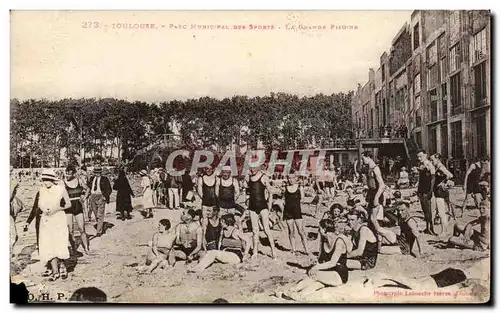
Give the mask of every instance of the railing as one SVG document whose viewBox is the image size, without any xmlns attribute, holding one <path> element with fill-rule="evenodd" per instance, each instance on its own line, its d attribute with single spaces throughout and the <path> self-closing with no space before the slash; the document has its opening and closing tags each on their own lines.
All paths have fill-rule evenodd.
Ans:
<svg viewBox="0 0 500 313">
<path fill-rule="evenodd" d="M 317 149 L 351 149 L 357 147 L 356 140 L 352 139 L 337 139 L 333 140 L 320 140 L 313 145 L 305 141 L 300 141 L 296 144 L 286 145 L 288 150 L 297 149 L 312 149 L 310 148 Z"/>
</svg>

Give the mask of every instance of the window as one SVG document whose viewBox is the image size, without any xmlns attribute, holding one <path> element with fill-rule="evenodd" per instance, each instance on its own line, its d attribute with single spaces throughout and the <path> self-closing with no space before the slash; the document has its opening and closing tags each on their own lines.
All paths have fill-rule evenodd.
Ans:
<svg viewBox="0 0 500 313">
<path fill-rule="evenodd" d="M 415 55 L 415 56 L 413 60 L 414 72 L 415 74 L 420 73 L 421 64 L 420 59 L 421 55 L 419 54 Z"/>
<path fill-rule="evenodd" d="M 438 56 L 440 59 L 446 57 L 447 53 L 446 44 L 446 39 L 444 34 L 438 38 Z"/>
<path fill-rule="evenodd" d="M 457 122 L 451 123 L 451 154 L 452 158 L 457 159 L 459 159 L 463 157 L 462 141 L 462 125 L 461 120 Z"/>
<path fill-rule="evenodd" d="M 487 84 L 486 81 L 486 62 L 483 62 L 478 65 L 474 67 L 474 96 L 475 100 L 474 107 L 478 107 L 482 105 L 482 101 L 487 98 L 486 89 Z"/>
<path fill-rule="evenodd" d="M 428 64 L 431 65 L 435 64 L 437 61 L 437 46 L 435 42 L 433 42 L 427 49 L 427 54 Z"/>
<path fill-rule="evenodd" d="M 404 88 L 400 88 L 402 89 L 397 90 L 396 94 L 395 103 L 395 110 L 399 110 L 402 108 L 404 108 L 405 89 Z"/>
<path fill-rule="evenodd" d="M 447 105 L 448 107 L 447 100 L 448 99 L 447 92 L 447 84 L 445 83 L 443 83 L 441 87 L 442 113 L 443 118 L 446 119 L 448 115 L 447 112 Z"/>
<path fill-rule="evenodd" d="M 369 135 L 370 133 L 369 137 L 373 137 L 374 118 L 374 111 L 372 107 L 370 110 L 370 130 Z"/>
<path fill-rule="evenodd" d="M 441 127 L 441 152 L 442 156 L 447 157 L 448 155 L 448 129 L 446 124 L 443 124 Z"/>
<path fill-rule="evenodd" d="M 382 101 L 383 114 L 382 117 L 382 121 L 383 125 L 386 125 L 387 117 L 387 108 L 386 101 L 384 98 Z"/>
<path fill-rule="evenodd" d="M 367 104 L 366 104 L 364 105 L 363 106 L 363 128 L 365 131 L 368 127 L 367 114 Z"/>
<path fill-rule="evenodd" d="M 431 122 L 437 121 L 438 117 L 437 101 L 438 99 L 436 89 L 434 89 L 430 91 L 430 112 Z"/>
<path fill-rule="evenodd" d="M 417 74 L 414 79 L 414 90 L 415 94 L 419 93 L 421 89 L 421 85 L 420 74 Z"/>
<path fill-rule="evenodd" d="M 439 60 L 439 80 L 440 82 L 444 82 L 447 80 L 448 72 L 448 66 L 447 59 L 446 57 Z"/>
<path fill-rule="evenodd" d="M 385 64 L 383 64 L 381 68 L 382 76 L 382 81 L 385 81 Z"/>
<path fill-rule="evenodd" d="M 486 117 L 485 113 L 475 117 L 476 135 L 475 133 L 476 140 L 477 156 L 482 156 L 487 155 L 487 144 L 486 123 Z"/>
<path fill-rule="evenodd" d="M 415 97 L 415 112 L 412 117 L 412 118 L 415 122 L 415 127 L 419 127 L 420 126 L 417 121 L 417 116 L 420 111 L 420 96 L 416 96 L 418 97 Z"/>
<path fill-rule="evenodd" d="M 435 87 L 438 82 L 438 72 L 437 65 L 433 65 L 433 66 L 429 68 L 429 70 L 427 78 L 428 78 L 427 83 L 427 89 L 429 90 Z"/>
<path fill-rule="evenodd" d="M 413 29 L 413 50 L 417 49 L 418 48 L 420 43 L 419 28 L 419 23 L 416 23 Z"/>
<path fill-rule="evenodd" d="M 451 107 L 451 116 L 462 113 L 461 94 L 460 73 L 458 73 L 451 77 L 450 81 L 451 87 L 450 85 Z"/>
<path fill-rule="evenodd" d="M 458 43 L 450 49 L 450 72 L 454 72 L 456 70 L 460 67 L 461 59 L 460 43 Z"/>
<path fill-rule="evenodd" d="M 420 127 L 422 124 L 422 120 L 421 109 L 419 108 L 415 110 L 415 119 L 416 127 Z"/>
<path fill-rule="evenodd" d="M 415 133 L 415 141 L 419 149 L 422 149 L 422 136 L 420 131 L 416 132 Z"/>
<path fill-rule="evenodd" d="M 470 53 L 469 51 L 471 65 L 475 63 L 483 58 L 487 55 L 486 29 L 486 28 L 485 28 L 479 32 L 475 35 L 474 35 L 473 39 L 470 44 Z"/>
<path fill-rule="evenodd" d="M 428 131 L 428 146 L 429 154 L 435 154 L 437 151 L 437 130 L 436 126 L 429 126 Z"/>
</svg>

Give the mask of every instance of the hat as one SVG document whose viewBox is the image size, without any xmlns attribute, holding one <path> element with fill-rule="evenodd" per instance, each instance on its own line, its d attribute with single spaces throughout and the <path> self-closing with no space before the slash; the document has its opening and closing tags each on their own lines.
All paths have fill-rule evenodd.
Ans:
<svg viewBox="0 0 500 313">
<path fill-rule="evenodd" d="M 144 170 L 141 170 L 139 171 L 139 175 L 143 176 L 147 175 L 147 171 L 143 169 Z"/>
<path fill-rule="evenodd" d="M 102 173 L 103 170 L 102 167 L 98 166 L 96 166 L 93 171 L 95 173 Z"/>
<path fill-rule="evenodd" d="M 41 179 L 44 180 L 53 181 L 58 181 L 56 173 L 51 169 L 44 169 L 41 175 Z"/>
<path fill-rule="evenodd" d="M 223 166 L 222 169 L 223 173 L 224 171 L 231 172 L 232 171 L 230 166 Z"/>
</svg>

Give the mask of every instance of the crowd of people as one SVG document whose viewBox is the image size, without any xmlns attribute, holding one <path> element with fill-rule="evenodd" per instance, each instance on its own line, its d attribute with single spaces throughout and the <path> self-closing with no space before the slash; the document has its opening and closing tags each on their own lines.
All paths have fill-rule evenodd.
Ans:
<svg viewBox="0 0 500 313">
<path fill-rule="evenodd" d="M 441 224 L 439 236 L 444 236 L 453 228 L 449 241 L 450 246 L 483 251 L 489 249 L 490 225 L 489 165 L 486 157 L 473 164 L 468 171 L 464 188 L 467 196 L 472 195 L 481 216 L 466 225 L 448 224 L 456 219 L 454 208 L 449 196 L 449 189 L 454 186 L 453 176 L 443 163 L 439 154 L 430 156 L 422 149 L 417 154 L 419 165 L 411 170 L 418 173 L 417 191 L 409 197 L 402 197 L 402 193 L 389 187 L 384 181 L 382 170 L 371 151 L 365 151 L 349 176 L 334 165 L 328 166 L 317 176 L 305 177 L 293 172 L 285 176 L 269 175 L 258 166 L 251 167 L 248 176 L 239 178 L 233 177 L 230 166 L 223 166 L 220 173 L 210 166 L 205 167 L 201 175 L 192 178 L 188 172 L 182 176 L 174 176 L 167 170 L 159 168 L 139 171 L 144 218 L 153 218 L 156 208 L 182 210 L 181 222 L 176 225 L 169 219 L 160 219 L 149 244 L 145 262 L 138 270 L 144 274 L 172 267 L 180 260 L 184 260 L 190 272 L 201 272 L 214 263 L 237 264 L 258 256 L 261 230 L 267 236 L 273 260 L 278 257 L 272 230 L 275 226 L 285 228 L 290 241 L 291 253 L 308 255 L 313 261 L 305 278 L 287 290 L 276 292 L 276 296 L 298 300 L 325 287 L 339 286 L 348 282 L 350 270 L 371 270 L 376 267 L 379 254 L 407 254 L 416 257 L 422 256 L 424 247 L 418 227 L 419 214 L 415 214 L 412 208 L 419 201 L 425 224 L 424 233 L 437 236 L 434 225 Z M 116 210 L 122 220 L 131 219 L 132 198 L 136 196 L 124 169 L 119 169 L 117 178 L 111 180 L 102 173 L 102 167 L 95 166 L 91 175 L 85 167 L 71 165 L 66 168 L 63 180 L 52 169 L 45 169 L 40 176 L 42 182 L 24 229 L 35 219 L 39 260 L 47 266 L 43 275 L 52 281 L 69 277 L 63 261 L 78 252 L 74 232 L 74 225 L 78 226 L 84 254 L 92 254 L 85 226 L 93 213 L 96 223 L 96 237 L 104 236 L 105 205 L 109 203 L 112 192 L 116 191 Z M 307 246 L 307 239 L 303 221 L 303 206 L 307 194 L 315 199 L 309 204 L 316 205 L 314 217 L 318 220 L 319 256 L 315 257 Z M 396 184 L 397 190 L 410 187 L 407 169 L 403 165 Z M 14 202 L 17 186 L 14 182 L 11 186 L 11 225 L 17 214 Z M 461 278 L 467 276 L 455 269 L 446 269 L 445 273 Z M 441 272 L 433 278 L 438 287 L 443 287 Z M 296 233 L 300 238 L 303 248 L 301 253 L 295 245 Z M 466 278 L 450 280 L 449 285 L 461 282 Z M 201 206 L 195 205 L 195 198 L 201 199 Z M 399 226 L 400 232 L 395 232 L 395 226 Z M 11 239 L 11 248 L 16 241 Z"/>
</svg>

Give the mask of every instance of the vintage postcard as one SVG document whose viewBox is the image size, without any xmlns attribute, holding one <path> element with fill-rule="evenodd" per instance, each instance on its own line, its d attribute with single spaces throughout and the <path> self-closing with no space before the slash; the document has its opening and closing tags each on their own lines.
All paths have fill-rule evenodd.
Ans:
<svg viewBox="0 0 500 313">
<path fill-rule="evenodd" d="M 27 11 L 11 11 L 10 177 L 11 302 L 208 303 L 488 303 L 491 295 L 490 259 L 491 51 L 491 11 Z"/>
</svg>

